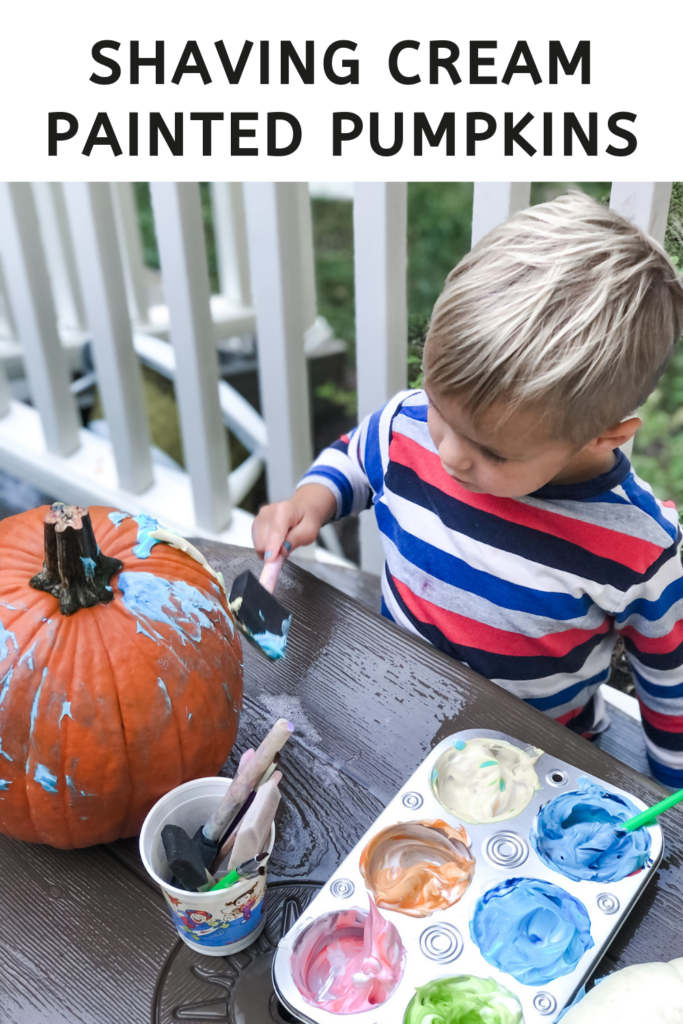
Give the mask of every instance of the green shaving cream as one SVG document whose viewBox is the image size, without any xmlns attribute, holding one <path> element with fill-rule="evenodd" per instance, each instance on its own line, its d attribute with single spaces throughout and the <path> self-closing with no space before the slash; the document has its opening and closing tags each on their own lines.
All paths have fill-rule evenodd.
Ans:
<svg viewBox="0 0 683 1024">
<path fill-rule="evenodd" d="M 403 1024 L 521 1024 L 523 1019 L 521 1006 L 517 997 L 494 981 L 469 975 L 459 975 L 435 980 L 417 989 L 407 1008 Z"/>
</svg>

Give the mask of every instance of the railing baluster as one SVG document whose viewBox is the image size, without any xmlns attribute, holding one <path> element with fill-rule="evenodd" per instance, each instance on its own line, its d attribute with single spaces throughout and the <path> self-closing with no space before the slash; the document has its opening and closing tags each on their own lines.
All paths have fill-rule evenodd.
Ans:
<svg viewBox="0 0 683 1024">
<path fill-rule="evenodd" d="M 78 416 L 74 400 L 70 392 L 66 360 L 57 331 L 56 315 L 31 187 L 29 183 L 1 183 L 0 188 L 0 250 L 3 258 L 5 275 L 19 338 L 24 350 L 24 365 L 33 401 L 40 415 L 47 451 L 62 456 L 70 455 L 79 447 Z"/>
<path fill-rule="evenodd" d="M 72 239 L 70 233 L 64 196 L 61 183 L 34 182 L 32 186 L 44 249 L 50 277 L 60 330 L 65 331 L 83 331 L 87 325 Z"/>
<path fill-rule="evenodd" d="M 149 301 L 146 272 L 132 182 L 114 182 L 110 185 L 112 192 L 113 206 L 129 309 L 132 320 L 137 323 L 146 323 L 148 316 Z"/>
<path fill-rule="evenodd" d="M 117 242 L 111 193 L 107 183 L 68 183 L 64 185 L 66 201 L 88 322 L 90 329 L 99 390 L 108 424 L 120 486 L 135 494 L 145 491 L 153 482 L 148 426 L 139 365 L 134 352 L 121 263 Z"/>
<path fill-rule="evenodd" d="M 395 393 L 407 386 L 407 310 L 406 287 L 407 249 L 407 183 L 354 183 L 354 258 L 357 380 L 359 422 L 366 415 L 377 410 Z M 374 514 L 367 513 L 360 516 L 361 544 L 361 569 L 379 574 L 383 568 L 383 552 Z"/>
<path fill-rule="evenodd" d="M 663 244 L 665 235 L 672 188 L 671 182 L 637 182 L 633 183 L 623 182 L 613 182 L 610 195 L 610 206 L 627 219 L 648 233 L 659 243 Z"/>
<path fill-rule="evenodd" d="M 472 247 L 491 230 L 514 214 L 530 205 L 530 182 L 475 182 L 474 193 L 472 223 Z"/>
<path fill-rule="evenodd" d="M 217 532 L 227 527 L 230 520 L 230 503 L 228 485 L 229 458 L 225 431 L 222 423 L 218 394 L 219 368 L 210 313 L 209 279 L 198 185 L 194 183 L 164 183 L 151 184 L 152 199 L 165 296 L 169 307 L 171 340 L 175 351 L 177 369 L 175 387 L 179 411 L 185 461 L 191 478 L 196 522 L 202 528 Z"/>
<path fill-rule="evenodd" d="M 287 498 L 310 464 L 312 453 L 307 368 L 304 353 L 304 332 L 309 325 L 306 321 L 310 302 L 310 284 L 304 280 L 306 265 L 300 202 L 300 183 L 244 183 L 244 190 L 251 277 L 256 307 L 258 338 L 259 374 L 262 409 L 268 432 L 267 468 L 269 500 L 276 501 Z"/>
<path fill-rule="evenodd" d="M 213 222 L 216 245 L 220 290 L 222 295 L 232 304 L 236 306 L 248 307 L 252 305 L 252 296 L 249 269 L 248 251 L 242 182 L 213 182 L 210 187 L 213 212 Z"/>
</svg>

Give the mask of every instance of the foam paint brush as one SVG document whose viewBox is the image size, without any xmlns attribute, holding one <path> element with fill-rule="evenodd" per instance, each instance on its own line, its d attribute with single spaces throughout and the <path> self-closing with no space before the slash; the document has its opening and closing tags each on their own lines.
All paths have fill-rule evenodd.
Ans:
<svg viewBox="0 0 683 1024">
<path fill-rule="evenodd" d="M 234 580 L 229 597 L 229 606 L 241 631 L 261 649 L 271 660 L 276 660 L 284 656 L 292 616 L 280 603 L 273 594 L 278 577 L 286 556 L 284 552 L 275 559 L 265 564 L 259 580 L 248 570 L 240 575 Z"/>
<path fill-rule="evenodd" d="M 182 827 L 167 823 L 162 830 L 161 837 L 168 865 L 180 887 L 190 891 L 199 892 L 207 891 L 215 884 L 215 880 L 206 868 L 199 850 L 195 844 Z"/>
<path fill-rule="evenodd" d="M 228 865 L 228 871 L 254 857 L 263 850 L 267 842 L 281 797 L 278 784 L 282 776 L 278 771 L 268 782 L 258 789 L 256 796 L 240 825 Z"/>
<path fill-rule="evenodd" d="M 203 827 L 199 829 L 193 838 L 206 865 L 212 864 L 217 855 L 219 841 L 233 821 L 252 792 L 258 785 L 264 774 L 269 768 L 275 756 L 281 749 L 293 733 L 295 727 L 285 719 L 279 719 L 264 739 L 256 751 L 249 757 L 243 770 L 236 775 L 220 804 Z"/>
</svg>

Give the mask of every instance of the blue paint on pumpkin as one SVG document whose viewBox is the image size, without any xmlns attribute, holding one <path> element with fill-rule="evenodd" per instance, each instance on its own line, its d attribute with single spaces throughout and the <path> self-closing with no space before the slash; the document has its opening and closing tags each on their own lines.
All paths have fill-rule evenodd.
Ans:
<svg viewBox="0 0 683 1024">
<path fill-rule="evenodd" d="M 0 692 L 0 706 L 2 705 L 8 692 L 14 669 L 13 665 L 8 671 L 4 677 L 2 681 L 2 689 Z"/>
<path fill-rule="evenodd" d="M 19 650 L 19 646 L 16 637 L 15 633 L 6 629 L 0 620 L 0 661 L 4 660 L 9 655 L 9 641 L 11 640 L 14 646 L 14 653 L 17 654 Z"/>
<path fill-rule="evenodd" d="M 96 794 L 88 793 L 83 790 L 78 790 L 78 789 L 72 777 L 66 774 L 65 779 L 68 789 L 75 795 L 85 797 L 92 796 Z"/>
<path fill-rule="evenodd" d="M 215 629 L 214 623 L 207 616 L 206 612 L 218 612 L 227 624 L 228 616 L 221 605 L 184 581 L 170 581 L 146 572 L 124 572 L 119 575 L 119 587 L 122 593 L 124 606 L 138 619 L 137 630 L 157 640 L 163 640 L 163 636 L 154 629 L 150 622 L 164 623 L 174 631 L 184 645 L 189 640 L 197 644 L 201 639 L 202 629 Z"/>
<path fill-rule="evenodd" d="M 48 670 L 46 666 L 43 670 L 40 684 L 36 692 L 32 706 L 30 722 L 30 736 L 32 736 L 33 731 L 38 712 L 39 701 L 43 684 Z"/>
<path fill-rule="evenodd" d="M 0 779 L 0 790 L 7 790 L 8 788 L 11 784 L 11 780 L 8 780 Z"/>
<path fill-rule="evenodd" d="M 167 707 L 167 710 L 169 714 L 172 712 L 172 705 L 171 700 L 164 682 L 161 678 L 157 678 L 157 683 L 159 687 L 164 695 Z"/>
<path fill-rule="evenodd" d="M 150 516 L 145 514 L 141 514 L 133 517 L 138 526 L 138 544 L 133 548 L 133 552 L 138 558 L 143 559 L 149 557 L 152 548 L 155 544 L 159 543 L 158 539 L 151 537 L 150 534 L 159 529 L 159 524 L 157 520 Z"/>
<path fill-rule="evenodd" d="M 61 728 L 61 722 L 64 717 L 67 716 L 73 720 L 73 716 L 71 712 L 71 702 L 67 701 L 63 701 L 62 706 L 62 710 L 59 719 L 59 724 Z"/>
<path fill-rule="evenodd" d="M 118 527 L 123 520 L 129 517 L 129 515 L 127 512 L 119 511 L 113 511 L 108 514 L 108 517 L 118 530 Z"/>
<path fill-rule="evenodd" d="M 19 659 L 18 663 L 20 666 L 26 663 L 30 671 L 34 671 L 34 666 L 33 655 L 39 642 L 37 639 Z"/>
<path fill-rule="evenodd" d="M 86 578 L 90 579 L 94 578 L 95 571 L 96 567 L 96 562 L 92 559 L 88 557 L 81 557 L 81 561 L 83 565 L 86 577 Z"/>
<path fill-rule="evenodd" d="M 158 633 L 154 636 L 143 627 L 138 619 L 136 626 L 136 633 L 140 633 L 146 636 L 155 642 L 158 642 Z"/>
<path fill-rule="evenodd" d="M 13 759 L 7 752 L 2 749 L 2 739 L 0 736 L 0 755 L 2 755 L 6 759 L 11 762 Z"/>
<path fill-rule="evenodd" d="M 35 770 L 34 777 L 35 781 L 39 783 L 46 792 L 53 793 L 57 793 L 57 777 L 50 772 L 44 765 L 38 764 Z"/>
</svg>

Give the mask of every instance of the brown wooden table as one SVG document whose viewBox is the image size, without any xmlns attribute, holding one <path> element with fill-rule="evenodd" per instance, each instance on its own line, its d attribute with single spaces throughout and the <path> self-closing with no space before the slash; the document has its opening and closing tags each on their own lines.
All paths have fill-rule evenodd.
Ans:
<svg viewBox="0 0 683 1024">
<path fill-rule="evenodd" d="M 259 740 L 277 717 L 286 716 L 297 726 L 295 736 L 282 753 L 284 799 L 278 818 L 278 840 L 268 880 L 274 884 L 271 914 L 285 928 L 296 900 L 305 902 L 323 883 L 401 785 L 439 740 L 457 730 L 478 727 L 500 730 L 534 744 L 653 803 L 663 794 L 657 785 L 486 680 L 402 631 L 293 564 L 283 570 L 278 596 L 294 612 L 287 657 L 274 664 L 245 644 L 245 700 L 237 745 L 223 772 L 231 775 L 241 751 Z M 161 896 L 148 880 L 138 858 L 136 839 L 69 853 L 0 838 L 0 1021 L 4 1024 L 132 1024 L 178 1020 L 260 1024 L 291 1019 L 271 1007 L 269 1013 L 245 1015 L 234 1008 L 236 976 L 250 970 L 265 992 L 267 973 L 247 954 L 230 962 L 199 957 L 180 944 Z M 661 867 L 603 961 L 602 971 L 635 963 L 683 956 L 683 809 L 676 807 L 663 819 L 666 847 Z M 204 551 L 229 582 L 246 567 L 257 568 L 256 557 L 243 549 L 205 544 Z"/>
</svg>

